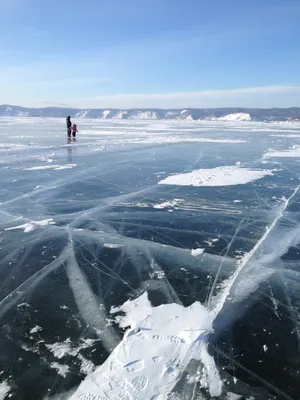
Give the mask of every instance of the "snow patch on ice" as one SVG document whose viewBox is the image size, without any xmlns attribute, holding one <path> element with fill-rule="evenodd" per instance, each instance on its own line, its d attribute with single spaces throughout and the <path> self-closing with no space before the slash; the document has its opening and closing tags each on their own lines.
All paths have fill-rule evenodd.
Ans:
<svg viewBox="0 0 300 400">
<path fill-rule="evenodd" d="M 198 249 L 192 249 L 191 251 L 191 255 L 195 257 L 204 253 L 205 249 L 201 248 L 196 248 Z"/>
<path fill-rule="evenodd" d="M 36 326 L 30 330 L 30 334 L 34 334 L 37 333 L 43 329 L 41 327 L 37 325 L 38 326 Z"/>
<path fill-rule="evenodd" d="M 249 183 L 262 178 L 273 175 L 273 170 L 257 169 L 240 168 L 236 166 L 223 166 L 210 169 L 205 169 L 195 170 L 189 173 L 184 173 L 170 176 L 158 182 L 160 184 L 170 185 L 187 186 L 230 186 Z"/>
<path fill-rule="evenodd" d="M 96 368 L 92 361 L 88 360 L 83 356 L 80 354 L 79 353 L 78 358 L 81 362 L 81 365 L 80 370 L 82 374 L 88 375 L 92 373 L 95 369 Z"/>
<path fill-rule="evenodd" d="M 53 353 L 54 357 L 60 359 L 68 355 L 76 357 L 82 349 L 86 349 L 92 346 L 97 340 L 91 339 L 81 339 L 82 343 L 78 346 L 76 347 L 72 347 L 72 343 L 70 339 L 70 337 L 63 342 L 59 342 L 52 344 L 47 344 L 45 345 L 47 349 L 51 351 Z"/>
<path fill-rule="evenodd" d="M 50 364 L 50 368 L 55 369 L 56 369 L 58 374 L 65 378 L 66 376 L 70 371 L 69 372 L 69 367 L 66 365 L 62 365 L 56 362 L 54 362 Z"/>
<path fill-rule="evenodd" d="M 29 307 L 31 306 L 27 303 L 20 303 L 17 307 L 17 308 L 22 307 Z"/>
<path fill-rule="evenodd" d="M 0 146 L 0 151 L 3 150 L 18 150 L 37 149 L 43 149 L 48 147 L 46 146 L 36 146 L 36 145 L 32 143 L 26 144 L 21 144 L 5 143 L 1 143 Z"/>
<path fill-rule="evenodd" d="M 227 392 L 227 395 L 226 400 L 238 400 L 242 398 L 242 396 L 234 393 L 232 392 Z"/>
<path fill-rule="evenodd" d="M 46 347 L 53 353 L 54 357 L 60 359 L 67 355 L 75 356 L 78 354 L 79 350 L 78 348 L 74 349 L 73 349 L 71 345 L 71 341 L 67 339 L 66 341 L 62 343 L 46 344 Z"/>
<path fill-rule="evenodd" d="M 110 243 L 106 243 L 102 246 L 108 248 L 120 248 L 124 246 L 122 244 Z"/>
<path fill-rule="evenodd" d="M 206 243 L 207 243 L 209 247 L 214 247 L 214 243 L 218 242 L 220 238 L 219 237 L 217 238 L 210 238 L 207 240 L 203 242 Z"/>
<path fill-rule="evenodd" d="M 155 271 L 151 273 L 149 273 L 150 278 L 152 279 L 156 279 L 160 280 L 165 278 L 165 272 L 163 271 Z"/>
<path fill-rule="evenodd" d="M 77 164 L 68 164 L 64 165 L 48 165 L 38 166 L 26 168 L 24 169 L 28 171 L 37 170 L 51 170 L 49 169 L 56 170 L 60 170 L 69 169 L 73 168 L 77 166 Z"/>
<path fill-rule="evenodd" d="M 292 138 L 299 138 L 300 140 L 300 134 L 273 134 L 268 136 L 273 137 L 277 137 Z"/>
<path fill-rule="evenodd" d="M 180 199 L 174 199 L 174 200 L 162 202 L 163 203 L 153 205 L 153 208 L 157 209 L 172 208 L 178 204 L 178 203 L 184 201 Z"/>
<path fill-rule="evenodd" d="M 197 302 L 186 308 L 178 304 L 165 304 L 158 307 L 152 307 L 148 299 L 147 292 L 133 301 L 128 301 L 118 308 L 112 308 L 112 313 L 123 312 L 124 316 L 117 316 L 116 320 L 122 328 L 128 328 L 121 343 L 117 346 L 107 360 L 83 381 L 71 399 L 87 399 L 93 397 L 98 398 L 117 398 L 121 395 L 138 400 L 156 398 L 156 396 L 164 396 L 170 393 L 182 375 L 182 373 L 192 358 L 201 360 L 203 367 L 201 374 L 202 387 L 207 389 L 211 396 L 217 396 L 221 394 L 222 388 L 222 382 L 213 359 L 208 353 L 207 344 L 207 334 L 212 331 L 213 313 Z"/>
<path fill-rule="evenodd" d="M 20 229 L 24 229 L 24 232 L 27 233 L 33 231 L 39 227 L 50 225 L 54 225 L 56 223 L 52 220 L 54 219 L 49 218 L 51 219 L 47 219 L 39 221 L 31 221 L 22 225 L 17 226 L 8 228 L 5 228 L 5 231 Z"/>
<path fill-rule="evenodd" d="M 140 144 L 159 144 L 168 143 L 172 144 L 181 143 L 191 143 L 195 142 L 204 143 L 216 143 L 231 144 L 246 143 L 246 140 L 238 139 L 215 139 L 202 137 L 180 136 L 174 136 L 168 135 L 166 136 L 156 136 L 142 137 L 130 138 L 126 139 L 125 143 Z"/>
<path fill-rule="evenodd" d="M 0 383 L 0 400 L 4 400 L 6 396 L 9 392 L 11 388 L 10 387 L 7 382 L 8 381 L 4 381 Z"/>
<path fill-rule="evenodd" d="M 278 151 L 270 151 L 265 153 L 264 156 L 270 158 L 270 157 L 287 158 L 296 158 L 300 157 L 300 146 L 294 146 L 290 149 Z"/>
</svg>

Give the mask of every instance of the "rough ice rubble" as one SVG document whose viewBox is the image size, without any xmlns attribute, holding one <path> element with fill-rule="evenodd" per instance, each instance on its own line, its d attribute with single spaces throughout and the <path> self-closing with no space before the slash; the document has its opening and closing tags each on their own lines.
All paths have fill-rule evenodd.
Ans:
<svg viewBox="0 0 300 400">
<path fill-rule="evenodd" d="M 121 328 L 129 327 L 122 341 L 115 349 L 105 362 L 83 381 L 71 399 L 78 399 L 82 400 L 91 398 L 108 400 L 118 398 L 122 393 L 125 398 L 143 399 L 150 399 L 165 395 L 171 392 L 186 367 L 192 358 L 199 360 L 203 366 L 200 378 L 202 386 L 208 390 L 211 396 L 217 396 L 221 394 L 222 388 L 222 382 L 213 358 L 209 354 L 207 348 L 207 334 L 211 332 L 214 314 L 198 302 L 193 303 L 189 308 L 175 303 L 162 305 L 158 307 L 152 307 L 148 299 L 147 292 L 133 301 L 128 301 L 120 307 L 112 309 L 112 313 L 124 312 L 125 316 L 115 317 Z"/>
<path fill-rule="evenodd" d="M 264 177 L 273 175 L 273 171 L 274 170 L 241 168 L 238 166 L 223 166 L 215 168 L 195 170 L 189 173 L 184 173 L 169 176 L 157 183 L 167 185 L 190 186 L 229 186 L 241 184 L 246 184 L 262 178 Z"/>
</svg>

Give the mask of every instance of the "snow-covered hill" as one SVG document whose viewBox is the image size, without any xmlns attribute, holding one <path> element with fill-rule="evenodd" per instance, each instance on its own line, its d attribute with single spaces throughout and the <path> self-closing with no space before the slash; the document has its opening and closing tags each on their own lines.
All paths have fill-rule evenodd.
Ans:
<svg viewBox="0 0 300 400">
<path fill-rule="evenodd" d="M 261 119 L 257 117 L 253 116 L 252 117 L 249 113 L 245 113 L 239 112 L 241 113 L 233 113 L 225 115 L 221 117 L 212 117 L 211 120 L 226 121 L 261 121 Z"/>
<path fill-rule="evenodd" d="M 128 119 L 149 120 L 155 120 L 160 119 L 158 113 L 154 111 L 143 111 L 141 110 L 136 113 L 132 114 L 128 117 Z"/>
<path fill-rule="evenodd" d="M 128 111 L 120 111 L 118 112 L 111 118 L 116 119 L 125 119 L 127 114 L 128 114 Z"/>
<path fill-rule="evenodd" d="M 12 106 L 4 106 L 4 109 L 0 111 L 2 111 L 2 113 L 0 115 L 5 116 L 10 116 L 23 117 L 27 117 L 29 116 L 29 112 L 28 112 L 21 110 L 16 109 Z"/>
<path fill-rule="evenodd" d="M 234 122 L 235 121 L 244 122 L 258 121 L 262 122 L 281 121 L 288 121 L 292 122 L 300 119 L 300 108 L 293 108 L 281 109 L 277 108 L 269 109 L 224 108 L 206 109 L 125 109 L 82 109 L 53 107 L 43 108 L 27 108 L 18 106 L 6 105 L 0 105 L 0 116 L 13 117 L 58 117 L 62 118 L 68 115 L 77 118 L 115 119 L 144 120 L 178 120 L 195 121 L 199 120 L 222 121 Z"/>
</svg>

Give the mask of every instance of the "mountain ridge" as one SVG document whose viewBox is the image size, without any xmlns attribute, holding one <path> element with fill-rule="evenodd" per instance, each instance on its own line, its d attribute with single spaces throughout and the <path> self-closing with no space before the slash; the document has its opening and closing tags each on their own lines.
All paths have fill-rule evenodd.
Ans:
<svg viewBox="0 0 300 400">
<path fill-rule="evenodd" d="M 54 107 L 31 108 L 5 104 L 0 106 L 0 117 L 45 117 L 62 118 L 69 115 L 73 118 L 115 119 L 144 120 L 206 120 L 219 121 L 251 121 L 266 122 L 297 121 L 300 117 L 300 107 L 280 108 L 270 108 L 266 109 L 258 108 L 229 107 L 217 108 L 184 108 L 180 109 L 136 108 L 122 109 L 116 108 L 86 109 L 82 108 Z"/>
</svg>

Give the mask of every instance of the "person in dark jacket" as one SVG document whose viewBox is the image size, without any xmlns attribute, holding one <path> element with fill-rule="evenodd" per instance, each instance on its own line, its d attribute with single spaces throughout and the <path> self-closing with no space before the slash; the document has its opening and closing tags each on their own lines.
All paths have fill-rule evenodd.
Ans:
<svg viewBox="0 0 300 400">
<path fill-rule="evenodd" d="M 71 131 L 72 123 L 70 118 L 72 117 L 68 116 L 66 119 L 66 123 L 67 129 L 68 138 L 71 138 Z"/>
</svg>

